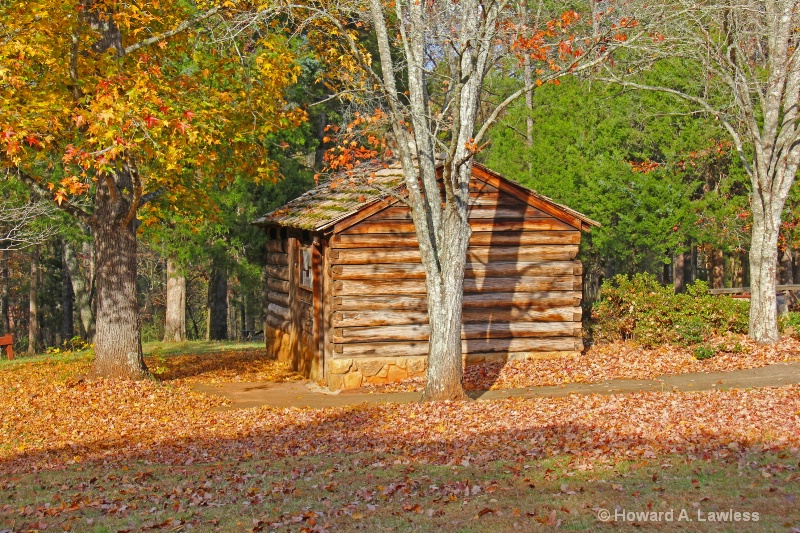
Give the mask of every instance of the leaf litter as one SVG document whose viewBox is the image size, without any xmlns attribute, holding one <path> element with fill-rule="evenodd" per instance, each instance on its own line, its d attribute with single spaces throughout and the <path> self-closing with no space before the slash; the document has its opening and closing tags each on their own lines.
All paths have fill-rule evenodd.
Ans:
<svg viewBox="0 0 800 533">
<path fill-rule="evenodd" d="M 682 393 L 669 392 L 606 396 L 597 395 L 476 402 L 364 405 L 317 410 L 261 408 L 225 411 L 225 400 L 192 391 L 196 381 L 297 379 L 287 368 L 254 352 L 168 358 L 162 382 L 84 381 L 77 378 L 88 368 L 88 360 L 39 362 L 0 368 L 0 479 L 12 480 L 12 486 L 0 481 L 0 491 L 13 492 L 13 477 L 66 469 L 87 473 L 86 490 L 101 482 L 108 488 L 83 496 L 79 485 L 74 495 L 31 505 L 0 504 L 0 516 L 19 517 L 30 529 L 81 529 L 93 525 L 92 512 L 123 521 L 158 508 L 154 516 L 132 530 L 174 530 L 217 527 L 216 519 L 192 511 L 224 504 L 267 513 L 243 521 L 240 530 L 263 531 L 279 529 L 321 531 L 333 515 L 357 522 L 393 500 L 397 516 L 430 520 L 453 520 L 447 504 L 475 500 L 464 520 L 513 520 L 520 516 L 548 527 L 556 527 L 575 510 L 547 507 L 523 511 L 505 508 L 497 481 L 457 479 L 455 469 L 478 470 L 502 463 L 516 477 L 532 461 L 568 460 L 568 473 L 610 468 L 622 462 L 669 462 L 678 457 L 736 464 L 751 454 L 800 453 L 800 387 Z M 372 480 L 344 496 L 335 464 L 318 488 L 335 499 L 317 499 L 314 508 L 277 507 L 268 513 L 269 501 L 291 501 L 310 489 L 298 483 L 326 465 L 348 457 L 370 477 L 388 467 L 410 471 L 428 465 L 453 469 L 454 477 L 426 485 L 415 478 Z M 259 486 L 259 476 L 238 471 L 236 463 L 266 468 L 275 461 L 292 461 L 269 485 Z M 156 494 L 152 470 L 164 467 L 194 475 Z M 554 482 L 560 498 L 571 498 L 584 489 L 564 479 Z M 764 467 L 761 474 L 768 480 L 788 473 Z M 227 488 L 224 495 L 217 488 L 221 480 Z M 542 482 L 551 478 L 547 469 Z"/>
<path fill-rule="evenodd" d="M 214 462 L 222 458 L 249 457 L 256 453 L 278 457 L 392 451 L 403 460 L 435 464 L 481 463 L 489 460 L 546 457 L 568 453 L 586 464 L 676 453 L 729 455 L 740 449 L 797 449 L 800 445 L 800 385 L 770 389 L 734 390 L 688 393 L 640 393 L 612 396 L 595 395 L 493 401 L 363 405 L 316 410 L 260 408 L 241 410 L 218 410 L 226 400 L 192 391 L 192 378 L 184 375 L 171 382 L 80 381 L 74 378 L 87 369 L 88 362 L 50 362 L 13 366 L 0 370 L 0 473 L 32 471 L 88 462 L 114 462 L 134 459 L 179 465 Z"/>
<path fill-rule="evenodd" d="M 548 358 L 528 359 L 517 359 L 506 362 L 486 362 L 467 366 L 464 371 L 464 387 L 468 390 L 492 390 L 546 386 L 557 386 L 575 383 L 589 384 L 616 379 L 653 379 L 661 376 L 700 372 L 728 371 L 755 368 L 782 362 L 800 361 L 800 341 L 794 337 L 784 336 L 779 343 L 772 345 L 759 345 L 745 336 L 731 334 L 713 340 L 709 344 L 717 349 L 717 353 L 711 358 L 699 360 L 693 356 L 691 348 L 666 345 L 650 349 L 643 348 L 630 341 L 595 345 L 583 353 Z M 377 386 L 371 385 L 363 388 L 376 392 L 421 391 L 425 385 L 425 378 L 414 378 L 400 382 Z"/>
</svg>

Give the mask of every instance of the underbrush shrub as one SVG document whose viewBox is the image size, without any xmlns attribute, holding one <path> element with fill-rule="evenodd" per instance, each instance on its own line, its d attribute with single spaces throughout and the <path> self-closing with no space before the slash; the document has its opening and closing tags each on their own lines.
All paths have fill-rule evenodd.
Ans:
<svg viewBox="0 0 800 533">
<path fill-rule="evenodd" d="M 749 302 L 725 296 L 713 296 L 708 294 L 708 283 L 698 280 L 683 294 L 675 294 L 671 286 L 662 286 L 654 275 L 643 273 L 630 277 L 619 275 L 605 282 L 602 287 L 600 300 L 593 306 L 591 328 L 595 342 L 611 342 L 621 340 L 631 340 L 644 347 L 652 347 L 663 344 L 686 346 L 700 346 L 710 338 L 727 332 L 746 333 L 748 329 Z M 698 358 L 708 357 L 705 351 L 701 350 Z"/>
<path fill-rule="evenodd" d="M 796 338 L 800 337 L 800 312 L 795 311 L 779 316 L 779 327 L 781 332 L 785 332 Z"/>
</svg>

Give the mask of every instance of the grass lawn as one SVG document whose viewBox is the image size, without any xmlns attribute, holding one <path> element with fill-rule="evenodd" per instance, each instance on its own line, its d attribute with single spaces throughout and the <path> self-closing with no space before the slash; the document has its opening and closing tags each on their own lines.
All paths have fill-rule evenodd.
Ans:
<svg viewBox="0 0 800 533">
<path fill-rule="evenodd" d="M 190 386 L 199 381 L 298 379 L 297 375 L 265 356 L 263 350 L 202 343 L 179 348 L 150 345 L 148 362 L 162 381 L 138 383 L 76 380 L 90 363 L 90 353 L 27 359 L 0 364 L 0 531 L 337 531 L 444 531 L 569 530 L 800 531 L 800 386 L 745 391 L 725 390 L 702 393 L 655 393 L 479 402 L 359 406 L 319 410 L 277 409 L 219 410 L 225 400 L 196 393 Z M 607 509 L 612 522 L 598 520 Z M 724 516 L 732 511 L 754 515 Z"/>
<path fill-rule="evenodd" d="M 800 523 L 800 492 L 796 456 L 765 454 L 722 461 L 671 456 L 640 462 L 624 462 L 596 471 L 574 471 L 567 456 L 538 460 L 492 461 L 479 465 L 428 465 L 405 461 L 396 462 L 391 454 L 359 454 L 298 459 L 258 457 L 243 461 L 227 461 L 171 467 L 137 461 L 115 466 L 72 466 L 62 470 L 6 477 L 0 485 L 0 526 L 14 530 L 41 529 L 103 532 L 153 530 L 246 531 L 299 530 L 390 531 L 535 531 L 559 528 L 566 530 L 669 530 L 674 529 L 712 531 L 786 531 Z M 749 521 L 712 522 L 711 516 L 731 510 L 752 514 Z M 625 515 L 635 513 L 663 513 L 659 522 Z M 597 517 L 606 509 L 613 519 L 606 524 Z"/>
</svg>

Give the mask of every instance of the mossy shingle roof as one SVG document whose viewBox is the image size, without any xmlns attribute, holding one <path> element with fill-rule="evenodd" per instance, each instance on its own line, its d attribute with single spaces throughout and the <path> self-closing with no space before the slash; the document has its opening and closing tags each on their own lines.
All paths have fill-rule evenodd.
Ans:
<svg viewBox="0 0 800 533">
<path fill-rule="evenodd" d="M 275 210 L 254 221 L 255 225 L 270 226 L 280 226 L 315 231 L 322 231 L 351 216 L 368 206 L 382 200 L 391 195 L 401 195 L 404 188 L 401 166 L 397 163 L 364 176 L 351 176 L 337 177 L 325 182 Z M 475 162 L 474 167 L 510 183 L 534 197 L 553 206 L 591 226 L 599 226 L 600 224 L 580 213 L 568 207 L 557 203 L 545 196 L 510 181 L 480 164 Z"/>
<path fill-rule="evenodd" d="M 369 205 L 381 200 L 393 193 L 399 193 L 403 188 L 403 175 L 398 163 L 376 171 L 368 178 L 360 176 L 354 177 L 347 176 L 334 178 L 321 184 L 281 207 L 256 220 L 253 224 L 262 225 L 275 225 L 317 231 L 323 230 L 352 215 Z"/>
</svg>

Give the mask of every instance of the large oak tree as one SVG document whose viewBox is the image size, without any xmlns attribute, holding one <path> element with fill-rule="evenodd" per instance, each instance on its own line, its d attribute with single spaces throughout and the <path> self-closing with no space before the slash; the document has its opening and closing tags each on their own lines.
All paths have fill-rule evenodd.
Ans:
<svg viewBox="0 0 800 533">
<path fill-rule="evenodd" d="M 266 136 L 303 118 L 302 112 L 288 108 L 282 92 L 298 75 L 284 39 L 272 33 L 241 32 L 224 46 L 203 43 L 198 34 L 201 27 L 209 42 L 224 19 L 223 9 L 176 0 L 157 2 L 124 2 L 116 0 L 36 0 L 28 2 L 0 1 L 0 163 L 8 173 L 88 226 L 95 237 L 97 310 L 93 375 L 137 379 L 148 375 L 142 356 L 136 289 L 136 216 L 142 206 L 156 198 L 162 208 L 201 209 L 207 200 L 206 190 L 229 182 L 235 172 L 256 177 L 268 177 L 275 169 L 266 159 Z M 247 58 L 237 53 L 242 46 L 250 52 Z"/>
</svg>

